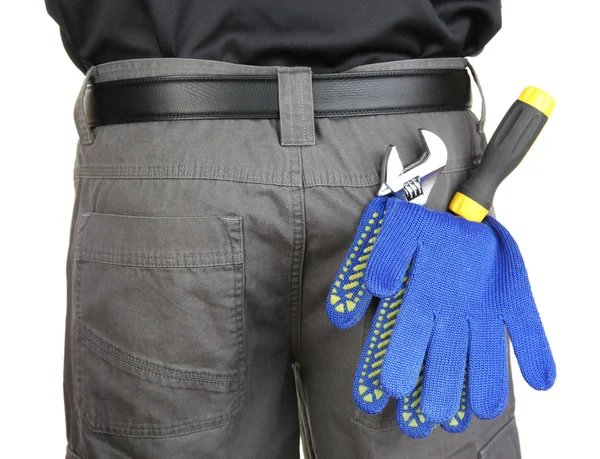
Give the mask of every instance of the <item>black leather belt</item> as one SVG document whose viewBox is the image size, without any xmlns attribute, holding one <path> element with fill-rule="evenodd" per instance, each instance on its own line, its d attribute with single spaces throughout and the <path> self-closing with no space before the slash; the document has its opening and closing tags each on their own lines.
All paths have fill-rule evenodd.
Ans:
<svg viewBox="0 0 600 459">
<path fill-rule="evenodd" d="M 86 92 L 85 108 L 88 122 L 94 126 L 135 122 L 192 119 L 245 118 L 279 118 L 278 83 L 276 75 L 212 76 L 178 76 L 131 79 L 97 83 L 91 85 Z M 471 107 L 470 79 L 466 70 L 418 70 L 332 74 L 316 74 L 312 76 L 315 117 L 333 117 L 418 112 L 464 110 Z"/>
</svg>

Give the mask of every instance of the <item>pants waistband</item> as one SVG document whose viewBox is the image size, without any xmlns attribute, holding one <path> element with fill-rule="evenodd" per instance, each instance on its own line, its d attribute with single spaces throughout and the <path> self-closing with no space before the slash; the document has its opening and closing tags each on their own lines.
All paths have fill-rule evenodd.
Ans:
<svg viewBox="0 0 600 459">
<path fill-rule="evenodd" d="M 310 67 L 254 66 L 196 59 L 163 58 L 158 59 L 139 59 L 106 63 L 91 68 L 87 73 L 75 107 L 75 121 L 83 144 L 93 143 L 95 126 L 123 123 L 185 119 L 255 118 L 280 118 L 280 145 L 314 145 L 314 118 L 414 112 L 462 110 L 471 108 L 470 80 L 466 68 L 471 66 L 464 58 L 405 60 L 359 66 L 339 74 L 312 74 Z"/>
</svg>

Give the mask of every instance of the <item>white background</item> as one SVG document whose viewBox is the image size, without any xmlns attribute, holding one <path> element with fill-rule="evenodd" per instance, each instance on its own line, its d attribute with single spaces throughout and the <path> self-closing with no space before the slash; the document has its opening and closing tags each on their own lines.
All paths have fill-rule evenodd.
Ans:
<svg viewBox="0 0 600 459">
<path fill-rule="evenodd" d="M 506 110 L 524 87 L 533 84 L 553 94 L 557 102 L 554 114 L 528 156 L 499 189 L 495 202 L 499 219 L 509 228 L 521 247 L 538 304 L 557 363 L 558 375 L 554 388 L 544 394 L 528 387 L 516 372 L 517 417 L 524 459 L 598 457 L 599 380 L 598 374 L 600 327 L 598 214 L 600 182 L 598 67 L 600 25 L 595 1 L 512 0 L 503 3 L 503 28 L 479 57 L 471 59 L 483 84 L 488 104 L 487 134 L 489 138 Z M 0 155 L 0 184 L 2 243 L 0 339 L 1 364 L 0 393 L 1 457 L 64 458 L 65 438 L 62 395 L 62 368 L 66 281 L 66 257 L 73 200 L 72 170 L 77 137 L 71 112 L 82 77 L 63 49 L 57 26 L 46 13 L 42 0 L 5 2 L 0 6 L 2 54 L 0 68 Z"/>
</svg>

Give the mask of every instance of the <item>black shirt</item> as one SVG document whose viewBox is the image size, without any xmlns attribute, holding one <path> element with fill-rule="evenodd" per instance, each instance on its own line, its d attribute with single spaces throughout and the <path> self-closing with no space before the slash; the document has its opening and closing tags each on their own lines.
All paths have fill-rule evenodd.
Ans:
<svg viewBox="0 0 600 459">
<path fill-rule="evenodd" d="M 48 12 L 60 26 L 62 40 L 70 58 L 83 73 L 92 65 L 116 60 L 157 57 L 199 58 L 254 65 L 310 66 L 315 73 L 343 71 L 358 65 L 411 58 L 458 57 L 476 55 L 501 28 L 501 0 L 45 0 Z"/>
</svg>

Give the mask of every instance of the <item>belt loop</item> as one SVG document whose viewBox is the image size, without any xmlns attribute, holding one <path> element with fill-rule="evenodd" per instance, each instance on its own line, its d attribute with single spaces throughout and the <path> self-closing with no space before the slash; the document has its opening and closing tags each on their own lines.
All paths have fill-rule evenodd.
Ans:
<svg viewBox="0 0 600 459">
<path fill-rule="evenodd" d="M 485 99 L 480 81 L 472 65 L 468 59 L 466 59 L 467 65 L 471 73 L 473 79 L 477 87 L 480 94 L 481 100 L 481 114 L 480 119 L 478 125 L 478 133 L 483 135 L 484 131 L 484 127 L 486 120 L 486 104 Z"/>
<path fill-rule="evenodd" d="M 85 106 L 87 102 L 85 96 L 88 84 L 97 76 L 97 70 L 96 66 L 92 66 L 87 71 L 82 85 L 76 100 L 74 111 L 74 120 L 79 136 L 80 145 L 89 145 L 93 143 L 94 139 L 94 135 L 89 126 L 87 120 Z"/>
<path fill-rule="evenodd" d="M 315 145 L 314 109 L 312 85 L 312 71 L 310 67 L 277 67 L 280 124 L 281 136 L 280 142 L 282 146 L 300 146 Z"/>
</svg>

